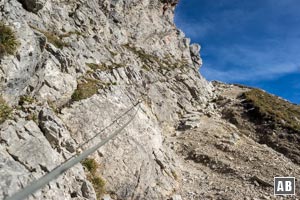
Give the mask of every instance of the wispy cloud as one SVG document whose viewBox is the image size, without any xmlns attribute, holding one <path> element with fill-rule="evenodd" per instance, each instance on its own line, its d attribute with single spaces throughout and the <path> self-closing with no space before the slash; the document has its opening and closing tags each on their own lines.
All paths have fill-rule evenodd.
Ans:
<svg viewBox="0 0 300 200">
<path fill-rule="evenodd" d="M 213 79 L 222 80 L 228 82 L 269 80 L 278 78 L 284 75 L 295 73 L 300 73 L 300 29 L 294 25 L 300 24 L 298 8 L 300 4 L 299 0 L 279 0 L 275 2 L 271 0 L 262 1 L 258 0 L 248 1 L 234 0 L 218 2 L 213 2 L 210 0 L 203 0 L 200 6 L 196 8 L 192 8 L 196 14 L 184 10 L 177 12 L 176 20 L 176 24 L 186 33 L 187 37 L 191 37 L 194 42 L 203 42 L 203 47 L 201 51 L 204 65 L 201 71 L 208 79 Z M 189 0 L 188 4 L 199 5 L 197 0 Z"/>
<path fill-rule="evenodd" d="M 300 102 L 300 86 L 299 82 L 300 72 L 300 16 L 299 12 L 300 0 L 254 0 L 250 1 L 244 0 L 230 0 L 222 1 L 200 0 L 187 0 L 185 1 L 180 1 L 176 15 L 176 25 L 186 33 L 186 36 L 191 38 L 193 42 L 199 42 L 202 46 L 201 53 L 204 64 L 200 71 L 208 80 L 218 80 L 226 82 L 237 82 L 263 88 L 269 91 L 282 96 L 295 102 Z"/>
<path fill-rule="evenodd" d="M 254 81 L 274 79 L 284 75 L 295 73 L 300 73 L 300 58 L 298 58 L 298 53 L 300 50 L 296 45 L 294 48 L 281 48 L 274 44 L 273 46 L 266 45 L 259 48 L 249 46 L 239 45 L 232 45 L 231 47 L 213 48 L 209 48 L 209 52 L 218 54 L 218 60 L 210 61 L 207 65 L 204 56 L 204 65 L 201 71 L 205 77 L 209 79 L 220 80 L 227 82 L 250 81 Z M 295 42 L 296 38 L 292 41 Z"/>
<path fill-rule="evenodd" d="M 185 35 L 188 37 L 193 39 L 198 38 L 203 38 L 208 34 L 211 32 L 214 27 L 213 24 L 208 21 L 204 22 L 202 22 L 200 26 L 200 23 L 182 22 L 181 21 L 180 26 L 179 28 L 184 31 Z"/>
<path fill-rule="evenodd" d="M 201 72 L 207 79 L 212 80 L 221 80 L 225 82 L 229 82 L 250 81 L 271 80 L 291 73 L 299 73 L 300 76 L 300 70 L 299 65 L 287 63 L 275 66 L 268 66 L 262 67 L 267 70 L 262 70 L 261 68 L 255 67 L 243 69 L 234 68 L 230 68 L 227 70 L 222 70 L 210 67 L 206 67 L 201 69 Z"/>
<path fill-rule="evenodd" d="M 297 89 L 300 89 L 300 83 L 295 83 L 293 87 Z M 300 94 L 299 93 L 299 95 L 300 95 Z"/>
<path fill-rule="evenodd" d="M 214 31 L 214 24 L 208 20 L 207 19 L 203 20 L 197 20 L 190 18 L 185 15 L 181 13 L 178 13 L 175 18 L 175 22 L 179 29 L 180 29 L 185 32 L 186 37 L 192 38 L 192 39 L 196 40 L 200 38 L 205 38 L 206 35 L 211 32 Z"/>
</svg>

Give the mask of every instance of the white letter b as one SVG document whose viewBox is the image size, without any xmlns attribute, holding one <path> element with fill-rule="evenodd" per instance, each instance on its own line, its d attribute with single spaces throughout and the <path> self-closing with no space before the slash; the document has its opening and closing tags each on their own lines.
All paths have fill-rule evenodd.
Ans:
<svg viewBox="0 0 300 200">
<path fill-rule="evenodd" d="M 286 181 L 285 187 L 285 191 L 292 191 L 292 182 L 290 181 Z"/>
</svg>

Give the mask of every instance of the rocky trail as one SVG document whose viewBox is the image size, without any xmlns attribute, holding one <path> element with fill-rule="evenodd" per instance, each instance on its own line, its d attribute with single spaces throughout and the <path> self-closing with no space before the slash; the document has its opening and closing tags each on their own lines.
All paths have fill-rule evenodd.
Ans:
<svg viewBox="0 0 300 200">
<path fill-rule="evenodd" d="M 211 112 L 199 114 L 197 118 L 193 116 L 189 119 L 184 120 L 192 121 L 196 128 L 177 131 L 172 136 L 167 139 L 167 143 L 172 150 L 178 155 L 179 164 L 178 168 L 181 173 L 180 178 L 183 187 L 180 191 L 183 199 L 275 199 L 273 192 L 273 178 L 277 176 L 293 176 L 298 177 L 300 172 L 299 167 L 283 154 L 279 153 L 265 144 L 259 144 L 248 135 L 244 134 L 242 129 L 237 128 L 234 124 L 230 123 L 222 114 L 223 107 L 219 108 L 217 104 L 213 104 Z M 223 99 L 231 99 L 235 104 L 240 102 L 239 97 L 242 93 L 251 90 L 249 88 L 232 85 L 227 85 L 220 83 L 216 84 L 217 95 Z"/>
</svg>

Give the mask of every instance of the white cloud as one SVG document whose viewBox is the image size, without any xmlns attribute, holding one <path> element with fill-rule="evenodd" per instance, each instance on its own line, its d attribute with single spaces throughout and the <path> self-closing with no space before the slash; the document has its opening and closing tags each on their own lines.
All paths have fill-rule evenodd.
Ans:
<svg viewBox="0 0 300 200">
<path fill-rule="evenodd" d="M 259 46 L 234 45 L 225 47 L 216 48 L 207 47 L 210 49 L 204 49 L 202 50 L 217 55 L 213 61 L 210 57 L 209 64 L 206 64 L 205 58 L 203 58 L 204 65 L 201 71 L 208 79 L 221 80 L 228 82 L 249 81 L 253 81 L 270 79 L 274 79 L 281 76 L 294 73 L 300 73 L 300 58 L 298 55 L 300 51 L 300 47 L 293 44 L 299 44 L 300 40 L 295 38 L 287 42 L 291 45 L 285 45 L 285 47 L 276 42 L 272 42 L 271 44 L 266 44 Z"/>
<path fill-rule="evenodd" d="M 300 73 L 300 58 L 299 54 L 300 50 L 300 38 L 299 31 L 289 31 L 299 29 L 292 29 L 289 24 L 285 24 L 284 19 L 294 20 L 293 24 L 297 18 L 292 16 L 299 16 L 298 7 L 293 5 L 300 5 L 300 2 L 293 0 L 280 0 L 276 1 L 276 5 L 272 6 L 275 2 L 272 0 L 266 0 L 261 7 L 256 7 L 255 3 L 246 1 L 238 6 L 221 10 L 217 13 L 208 13 L 200 18 L 183 12 L 177 13 L 176 20 L 176 24 L 185 32 L 187 37 L 191 37 L 194 43 L 208 39 L 208 45 L 203 45 L 202 52 L 204 65 L 200 72 L 209 79 L 221 80 L 228 82 L 248 81 L 274 79 L 284 75 L 295 73 Z M 275 15 L 267 13 L 273 11 L 277 14 Z M 230 45 L 229 41 L 236 42 Z"/>
<path fill-rule="evenodd" d="M 191 18 L 193 17 L 188 18 L 185 14 L 177 13 L 175 17 L 175 22 L 179 29 L 180 29 L 185 33 L 186 37 L 188 37 L 196 40 L 200 38 L 204 38 L 209 32 L 213 32 L 214 26 L 213 22 L 212 24 L 208 19 L 203 20 L 205 19 L 200 20 L 196 18 Z"/>
<path fill-rule="evenodd" d="M 186 37 L 193 38 L 203 38 L 213 29 L 213 25 L 212 24 L 208 22 L 204 22 L 200 24 L 196 24 L 187 22 L 188 23 L 181 23 L 179 28 L 185 32 Z"/>
<path fill-rule="evenodd" d="M 201 69 L 201 73 L 207 78 L 210 80 L 219 80 L 227 82 L 251 81 L 268 80 L 270 80 L 287 74 L 296 73 L 300 73 L 300 69 L 298 65 L 293 64 L 289 63 L 284 63 L 286 64 L 282 64 L 274 66 L 265 66 L 261 68 L 256 67 L 248 68 L 243 69 L 233 68 L 226 70 L 222 70 L 210 67 L 205 67 Z"/>
</svg>

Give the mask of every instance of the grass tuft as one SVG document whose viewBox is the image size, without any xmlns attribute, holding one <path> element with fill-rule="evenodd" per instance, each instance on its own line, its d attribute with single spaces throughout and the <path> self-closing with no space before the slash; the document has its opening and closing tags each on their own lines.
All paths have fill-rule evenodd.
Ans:
<svg viewBox="0 0 300 200">
<path fill-rule="evenodd" d="M 12 29 L 8 26 L 4 25 L 1 21 L 0 23 L 0 58 L 4 56 L 5 55 L 13 55 L 17 49 L 19 45 L 19 44 L 16 38 L 15 34 Z"/>
<path fill-rule="evenodd" d="M 2 123 L 10 117 L 12 110 L 7 104 L 4 99 L 0 96 L 0 124 Z"/>
<path fill-rule="evenodd" d="M 80 100 L 88 98 L 92 96 L 98 92 L 99 86 L 99 81 L 94 79 L 87 78 L 84 82 L 78 84 L 77 87 L 77 88 L 72 95 L 72 97 L 71 97 L 73 101 L 80 101 Z"/>
<path fill-rule="evenodd" d="M 88 172 L 88 176 L 87 174 L 88 179 L 93 185 L 94 189 L 96 193 L 97 199 L 101 199 L 102 195 L 106 193 L 105 184 L 106 184 L 104 179 L 100 176 L 97 174 L 97 170 L 99 166 L 95 159 L 90 159 L 88 158 L 83 161 L 82 160 L 82 164 L 86 169 Z"/>
<path fill-rule="evenodd" d="M 176 172 L 177 171 L 171 170 L 172 175 L 176 181 L 177 179 L 178 181 L 178 176 Z"/>
<path fill-rule="evenodd" d="M 58 48 L 61 49 L 64 47 L 68 47 L 69 45 L 69 44 L 63 41 L 62 40 L 60 37 L 53 33 L 42 31 L 41 31 L 46 37 L 48 41 L 49 42 L 51 43 Z"/>
<path fill-rule="evenodd" d="M 98 165 L 96 161 L 94 160 L 96 159 L 90 159 L 89 158 L 85 159 L 83 162 L 82 160 L 82 164 L 91 174 L 95 174 L 98 167 Z"/>
<path fill-rule="evenodd" d="M 102 177 L 98 176 L 94 177 L 90 177 L 92 178 L 90 180 L 93 185 L 94 189 L 96 193 L 97 199 L 101 199 L 101 196 L 106 193 L 105 186 L 105 181 Z"/>
<path fill-rule="evenodd" d="M 115 69 L 123 67 L 123 65 L 114 63 L 113 65 L 100 64 L 92 63 L 86 63 L 86 65 L 92 69 L 94 71 L 98 70 L 102 71 L 106 71 Z"/>
<path fill-rule="evenodd" d="M 97 94 L 99 89 L 105 89 L 105 88 L 117 85 L 117 83 L 115 82 L 106 82 L 99 80 L 87 77 L 85 77 L 78 83 L 77 88 L 74 92 L 71 97 L 72 101 L 78 101 L 89 98 L 95 94 Z"/>
<path fill-rule="evenodd" d="M 189 65 L 187 59 L 177 60 L 171 55 L 167 55 L 163 57 L 165 58 L 160 58 L 154 55 L 148 53 L 143 50 L 138 48 L 133 45 L 129 44 L 124 44 L 123 46 L 136 55 L 140 59 L 143 64 L 142 69 L 149 71 L 151 70 L 152 66 L 159 66 L 160 69 L 171 70 L 175 69 L 176 68 L 183 68 Z"/>
<path fill-rule="evenodd" d="M 43 34 L 44 34 L 47 39 L 48 42 L 53 44 L 56 47 L 60 49 L 64 48 L 62 47 L 66 47 L 70 46 L 69 43 L 64 42 L 62 39 L 65 37 L 69 36 L 69 34 L 63 35 L 61 36 L 51 32 L 45 31 L 33 26 L 29 26 L 33 29 Z M 72 34 L 74 33 L 70 33 L 70 35 Z"/>
<path fill-rule="evenodd" d="M 21 105 L 21 106 L 25 104 L 31 104 L 35 102 L 35 99 L 32 97 L 28 95 L 24 95 L 20 97 L 19 101 L 19 105 Z"/>
</svg>

